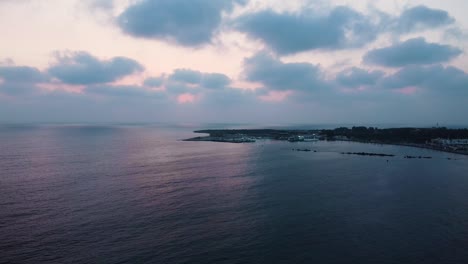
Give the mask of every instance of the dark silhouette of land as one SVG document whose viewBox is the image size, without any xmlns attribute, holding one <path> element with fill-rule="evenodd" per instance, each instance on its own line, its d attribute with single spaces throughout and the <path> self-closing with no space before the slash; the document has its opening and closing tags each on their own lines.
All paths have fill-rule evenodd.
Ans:
<svg viewBox="0 0 468 264">
<path fill-rule="evenodd" d="M 388 128 L 382 129 L 374 127 L 369 127 L 359 126 L 350 128 L 343 127 L 332 129 L 299 130 L 257 129 L 225 129 L 203 130 L 193 131 L 196 133 L 208 134 L 208 136 L 197 137 L 185 140 L 188 141 L 207 141 L 237 143 L 247 143 L 254 142 L 259 139 L 299 141 L 326 140 L 354 141 L 366 143 L 387 144 L 392 144 L 409 146 L 427 148 L 461 154 L 468 154 L 468 129 L 451 129 L 443 127 L 427 128 Z"/>
</svg>

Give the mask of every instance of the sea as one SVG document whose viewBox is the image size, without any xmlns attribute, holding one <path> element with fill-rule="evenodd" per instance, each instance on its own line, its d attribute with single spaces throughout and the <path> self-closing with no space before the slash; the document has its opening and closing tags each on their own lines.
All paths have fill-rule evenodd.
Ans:
<svg viewBox="0 0 468 264">
<path fill-rule="evenodd" d="M 468 263 L 468 156 L 402 146 L 368 144 L 348 142 L 284 142 L 265 140 L 242 144 L 203 142 L 186 142 L 181 139 L 197 136 L 191 132 L 208 126 L 188 124 L 176 125 L 146 124 L 66 124 L 32 125 L 0 125 L 0 263 L 154 263 L 167 264 L 218 263 L 222 264 L 249 263 L 345 263 L 366 264 L 415 263 L 428 264 L 432 263 L 461 264 Z M 342 152 L 366 152 L 392 154 L 396 157 L 384 157 L 343 155 Z M 433 157 L 431 159 L 406 159 L 405 155 Z M 310 148 L 311 152 L 297 152 L 297 148 Z"/>
</svg>

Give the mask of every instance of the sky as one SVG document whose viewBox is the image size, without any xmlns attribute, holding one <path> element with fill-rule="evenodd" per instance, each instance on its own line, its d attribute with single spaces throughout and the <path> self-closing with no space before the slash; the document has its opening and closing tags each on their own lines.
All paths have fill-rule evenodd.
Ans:
<svg viewBox="0 0 468 264">
<path fill-rule="evenodd" d="M 468 15 L 468 1 L 464 0 L 292 0 L 288 1 L 274 0 L 0 0 L 0 123 L 53 122 L 133 122 L 308 124 L 349 124 L 468 125 Z"/>
</svg>

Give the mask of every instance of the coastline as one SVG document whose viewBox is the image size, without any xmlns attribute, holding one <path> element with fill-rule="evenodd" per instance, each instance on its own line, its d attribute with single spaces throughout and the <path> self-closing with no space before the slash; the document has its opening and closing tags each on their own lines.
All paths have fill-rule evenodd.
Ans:
<svg viewBox="0 0 468 264">
<path fill-rule="evenodd" d="M 332 130 L 323 129 L 307 130 L 246 129 L 222 129 L 198 130 L 193 132 L 207 134 L 206 136 L 200 136 L 182 140 L 185 141 L 203 141 L 214 142 L 237 143 L 252 143 L 259 139 L 298 142 L 311 140 L 316 141 L 320 140 L 325 141 L 342 141 L 384 145 L 389 145 L 413 147 L 423 149 L 428 149 L 443 152 L 468 156 L 468 129 L 427 128 L 397 128 L 381 129 L 370 127 L 357 127 L 347 128 L 342 127 Z M 460 139 L 465 143 L 461 144 L 454 144 L 450 139 Z"/>
</svg>

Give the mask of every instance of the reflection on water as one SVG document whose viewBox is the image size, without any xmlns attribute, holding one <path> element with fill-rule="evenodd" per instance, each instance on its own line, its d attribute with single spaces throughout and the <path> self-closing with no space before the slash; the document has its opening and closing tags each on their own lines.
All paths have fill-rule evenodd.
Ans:
<svg viewBox="0 0 468 264">
<path fill-rule="evenodd" d="M 406 147 L 337 142 L 297 143 L 259 141 L 254 144 L 233 144 L 178 141 L 192 136 L 193 126 L 72 126 L 38 126 L 0 127 L 0 257 L 8 263 L 124 263 L 412 263 L 465 263 L 468 258 L 466 247 L 468 240 L 468 159 L 462 156 Z M 342 155 L 346 151 L 387 153 L 396 154 L 396 158 L 365 157 Z M 433 156 L 433 160 L 406 160 L 403 155 Z M 317 153 L 296 152 L 291 149 L 299 146 L 314 149 Z"/>
</svg>

